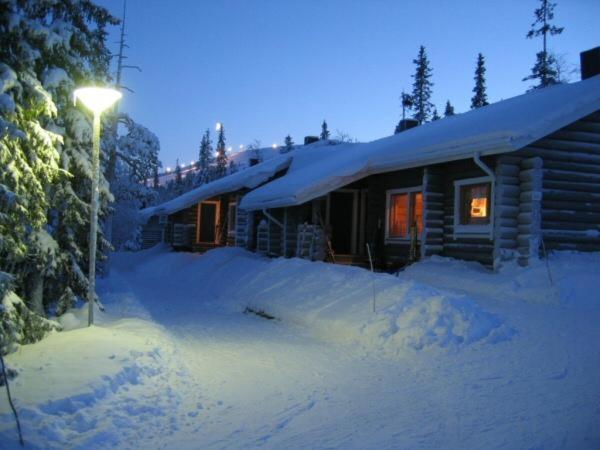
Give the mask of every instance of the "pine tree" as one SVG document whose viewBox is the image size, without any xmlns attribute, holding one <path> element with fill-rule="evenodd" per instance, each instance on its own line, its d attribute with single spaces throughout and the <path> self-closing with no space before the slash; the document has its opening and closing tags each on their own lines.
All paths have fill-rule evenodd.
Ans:
<svg viewBox="0 0 600 450">
<path fill-rule="evenodd" d="M 434 107 L 433 110 L 432 116 L 431 120 L 434 121 L 440 120 L 441 117 L 439 115 L 436 107 Z"/>
<path fill-rule="evenodd" d="M 526 36 L 529 40 L 542 35 L 542 51 L 536 54 L 536 62 L 531 70 L 531 74 L 523 79 L 523 81 L 532 80 L 539 80 L 538 84 L 532 87 L 535 89 L 546 87 L 559 82 L 556 57 L 548 51 L 547 42 L 548 36 L 557 35 L 563 33 L 564 27 L 559 27 L 549 24 L 554 17 L 554 9 L 557 4 L 549 0 L 540 0 L 540 7 L 534 10 L 535 21 L 531 24 L 531 28 Z"/>
<path fill-rule="evenodd" d="M 279 151 L 282 153 L 286 153 L 292 150 L 294 145 L 294 143 L 291 136 L 289 134 L 285 137 L 284 142 L 284 147 Z"/>
<path fill-rule="evenodd" d="M 227 168 L 228 164 L 228 158 L 226 153 L 225 140 L 224 130 L 224 126 L 221 124 L 218 131 L 218 137 L 216 151 L 216 178 L 220 178 L 226 175 Z"/>
<path fill-rule="evenodd" d="M 486 85 L 485 74 L 486 70 L 485 65 L 485 60 L 483 55 L 480 52 L 478 55 L 477 62 L 474 79 L 475 81 L 475 86 L 473 89 L 474 95 L 471 100 L 471 109 L 473 109 L 488 105 L 486 89 Z"/>
<path fill-rule="evenodd" d="M 455 111 L 449 100 L 448 99 L 445 108 L 444 116 L 447 117 L 455 115 Z"/>
<path fill-rule="evenodd" d="M 322 123 L 322 128 L 320 136 L 321 141 L 322 140 L 328 140 L 330 136 L 330 132 L 329 132 L 327 123 L 324 119 Z"/>
<path fill-rule="evenodd" d="M 179 159 L 176 160 L 175 177 L 175 187 L 180 189 L 183 183 L 182 171 L 181 167 L 179 163 Z"/>
<path fill-rule="evenodd" d="M 414 79 L 412 96 L 414 113 L 413 118 L 421 124 L 427 121 L 430 115 L 433 105 L 430 101 L 433 84 L 430 80 L 432 73 L 424 46 L 420 46 L 418 57 L 412 61 L 416 66 L 416 70 L 413 79 Z"/>
<path fill-rule="evenodd" d="M 200 146 L 199 151 L 199 159 L 198 157 L 199 165 L 199 169 L 202 171 L 208 171 L 213 159 L 213 153 L 212 142 L 210 138 L 210 132 L 208 128 L 202 137 Z"/>
</svg>

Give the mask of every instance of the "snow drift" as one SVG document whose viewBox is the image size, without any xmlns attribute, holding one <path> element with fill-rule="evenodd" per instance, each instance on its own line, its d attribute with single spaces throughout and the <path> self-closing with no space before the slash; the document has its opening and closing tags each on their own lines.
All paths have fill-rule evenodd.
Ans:
<svg viewBox="0 0 600 450">
<path fill-rule="evenodd" d="M 458 295 L 411 280 L 387 274 L 375 274 L 360 268 L 335 265 L 298 259 L 269 259 L 235 248 L 216 249 L 200 256 L 169 253 L 163 247 L 131 256 L 140 260 L 130 263 L 145 272 L 166 271 L 174 285 L 187 286 L 190 280 L 200 280 L 195 285 L 199 296 L 211 299 L 222 307 L 242 311 L 248 307 L 255 311 L 263 311 L 279 319 L 309 328 L 322 338 L 361 347 L 366 352 L 375 351 L 393 355 L 430 348 L 460 347 L 478 342 L 498 342 L 509 338 L 513 332 L 500 317 L 483 309 L 474 299 L 466 295 Z M 375 294 L 375 313 L 373 313 L 373 294 Z"/>
</svg>

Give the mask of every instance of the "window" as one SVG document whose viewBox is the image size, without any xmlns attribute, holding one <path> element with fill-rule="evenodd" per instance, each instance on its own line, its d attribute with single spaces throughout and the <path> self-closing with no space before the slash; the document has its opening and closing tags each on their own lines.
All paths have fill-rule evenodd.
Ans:
<svg viewBox="0 0 600 450">
<path fill-rule="evenodd" d="M 455 181 L 455 217 L 454 221 L 455 233 L 486 233 L 491 232 L 492 202 L 492 185 L 490 177 L 461 180 Z"/>
<path fill-rule="evenodd" d="M 229 203 L 228 208 L 228 234 L 235 234 L 236 223 L 237 209 L 237 203 Z"/>
<path fill-rule="evenodd" d="M 421 235 L 423 227 L 423 202 L 422 193 L 419 188 L 415 188 L 387 191 L 387 210 L 386 233 L 386 239 L 394 240 L 395 239 L 409 239 L 411 226 L 416 226 L 418 236 Z"/>
</svg>

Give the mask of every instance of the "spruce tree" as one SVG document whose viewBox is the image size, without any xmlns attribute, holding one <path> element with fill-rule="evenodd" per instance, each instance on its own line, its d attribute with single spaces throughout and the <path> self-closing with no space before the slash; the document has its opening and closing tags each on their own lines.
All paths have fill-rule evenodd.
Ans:
<svg viewBox="0 0 600 450">
<path fill-rule="evenodd" d="M 180 189 L 183 183 L 182 171 L 181 166 L 179 163 L 179 159 L 176 160 L 175 177 L 175 185 L 176 189 Z"/>
<path fill-rule="evenodd" d="M 447 117 L 455 115 L 455 111 L 449 100 L 447 100 L 444 113 L 444 116 Z"/>
<path fill-rule="evenodd" d="M 72 93 L 75 86 L 90 83 L 102 84 L 107 81 L 110 54 L 106 46 L 106 26 L 119 23 L 107 10 L 88 1 L 63 0 L 59 2 L 28 2 L 6 0 L 0 10 L 0 81 L 3 97 L 0 121 L 0 212 L 0 266 L 10 280 L 10 289 L 24 299 L 23 307 L 13 308 L 21 318 L 8 318 L 14 322 L 6 328 L 4 312 L 0 313 L 0 341 L 30 342 L 43 336 L 43 328 L 21 328 L 25 322 L 31 324 L 31 309 L 42 317 L 50 307 L 60 313 L 73 304 L 76 296 L 84 297 L 87 288 L 86 259 L 89 234 L 90 164 L 91 127 L 89 114 L 73 106 Z M 101 172 L 100 186 L 101 216 L 105 213 L 110 196 L 109 187 Z M 3 333 L 8 329 L 17 330 L 18 335 L 8 336 Z"/>
<path fill-rule="evenodd" d="M 439 115 L 436 107 L 434 107 L 433 110 L 431 121 L 436 121 L 440 119 L 441 117 Z"/>
<path fill-rule="evenodd" d="M 329 132 L 327 123 L 324 119 L 322 123 L 322 128 L 320 136 L 321 141 L 322 140 L 328 140 L 330 136 L 330 132 Z"/>
<path fill-rule="evenodd" d="M 218 132 L 218 137 L 216 151 L 216 178 L 220 178 L 226 175 L 227 168 L 228 164 L 228 158 L 226 152 L 225 142 L 224 127 L 221 123 Z"/>
<path fill-rule="evenodd" d="M 483 55 L 480 52 L 478 55 L 477 62 L 474 79 L 475 81 L 475 86 L 473 89 L 474 95 L 471 100 L 471 109 L 473 109 L 488 105 L 486 89 L 486 85 L 485 74 L 486 70 L 485 65 L 485 60 Z"/>
<path fill-rule="evenodd" d="M 558 27 L 550 23 L 554 17 L 554 10 L 556 3 L 549 0 L 540 0 L 540 7 L 534 10 L 535 21 L 531 24 L 531 28 L 526 36 L 529 40 L 542 35 L 542 50 L 536 54 L 536 62 L 532 68 L 531 74 L 523 79 L 523 81 L 532 80 L 539 80 L 537 85 L 532 86 L 534 89 L 546 87 L 554 84 L 559 83 L 556 58 L 548 50 L 547 41 L 549 36 L 562 34 L 564 27 Z"/>
<path fill-rule="evenodd" d="M 202 171 L 208 171 L 213 159 L 213 153 L 212 142 L 210 138 L 210 132 L 208 128 L 202 137 L 200 146 L 199 151 L 199 156 L 198 160 L 199 164 L 199 169 Z"/>
<path fill-rule="evenodd" d="M 432 74 L 432 70 L 429 66 L 429 63 L 424 46 L 420 46 L 419 55 L 412 61 L 416 66 L 415 74 L 413 76 L 414 81 L 413 86 L 412 98 L 413 102 L 413 118 L 421 124 L 427 121 L 432 111 L 433 105 L 430 101 L 433 84 L 430 79 Z"/>
<path fill-rule="evenodd" d="M 292 150 L 294 145 L 294 143 L 291 136 L 289 134 L 285 137 L 284 142 L 284 146 L 281 150 L 282 153 L 286 153 Z"/>
</svg>

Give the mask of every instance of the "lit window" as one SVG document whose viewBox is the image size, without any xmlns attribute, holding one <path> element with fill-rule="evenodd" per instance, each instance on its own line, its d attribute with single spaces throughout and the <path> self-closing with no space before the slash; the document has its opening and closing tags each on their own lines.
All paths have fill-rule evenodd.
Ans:
<svg viewBox="0 0 600 450">
<path fill-rule="evenodd" d="M 460 186 L 460 225 L 485 225 L 490 223 L 491 183 L 487 182 L 486 183 L 468 184 Z"/>
<path fill-rule="evenodd" d="M 416 226 L 418 236 L 422 233 L 423 223 L 423 204 L 422 193 L 417 191 L 390 191 L 388 194 L 388 210 L 387 237 L 393 239 L 405 239 L 410 237 L 410 232 L 411 226 Z"/>
</svg>

